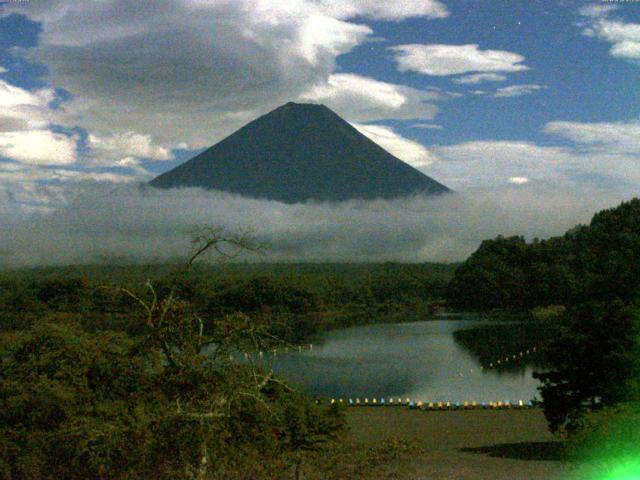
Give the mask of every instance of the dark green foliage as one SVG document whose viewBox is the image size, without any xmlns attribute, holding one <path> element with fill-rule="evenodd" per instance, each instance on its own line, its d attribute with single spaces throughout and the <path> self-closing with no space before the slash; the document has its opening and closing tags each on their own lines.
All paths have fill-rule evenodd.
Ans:
<svg viewBox="0 0 640 480">
<path fill-rule="evenodd" d="M 640 199 L 634 199 L 615 208 L 601 211 L 594 216 L 589 226 L 577 229 L 565 237 L 572 243 L 575 254 L 575 274 L 581 281 L 580 300 L 597 299 L 606 301 L 619 298 L 628 303 L 640 294 Z"/>
<path fill-rule="evenodd" d="M 610 303 L 594 302 L 579 305 L 568 310 L 563 317 L 545 351 L 547 361 L 552 367 L 551 371 L 534 375 L 542 381 L 541 391 L 544 411 L 552 431 L 576 432 L 580 429 L 585 413 L 630 400 L 640 401 L 637 383 L 640 378 L 640 348 L 640 311 L 636 305 L 627 306 L 619 300 Z"/>
<path fill-rule="evenodd" d="M 94 334 L 85 332 L 77 323 L 39 323 L 29 330 L 2 339 L 0 379 L 0 448 L 3 452 L 0 468 L 5 478 L 17 479 L 100 478 L 191 478 L 205 454 L 209 462 L 208 471 L 218 471 L 227 463 L 241 460 L 242 452 L 248 450 L 257 455 L 275 456 L 313 446 L 331 439 L 343 425 L 339 412 L 329 413 L 268 374 L 259 373 L 248 367 L 178 351 L 180 342 L 174 340 L 176 367 L 159 360 L 159 351 L 122 334 L 103 332 Z"/>
<path fill-rule="evenodd" d="M 240 311 L 250 316 L 257 322 L 271 325 L 271 334 L 290 343 L 302 343 L 314 335 L 325 330 L 381 321 L 404 321 L 428 318 L 442 302 L 442 297 L 452 272 L 453 266 L 432 264 L 406 265 L 389 263 L 365 265 L 317 265 L 311 264 L 289 265 L 253 265 L 197 266 L 189 276 L 177 275 L 170 270 L 170 266 L 130 267 L 128 271 L 118 268 L 78 267 L 75 272 L 67 268 L 17 271 L 0 273 L 0 330 L 27 329 L 34 321 L 53 314 L 72 314 L 87 331 L 110 329 L 137 335 L 144 334 L 144 322 L 138 321 L 139 304 L 128 296 L 118 295 L 102 285 L 122 284 L 134 292 L 141 293 L 140 285 L 145 273 L 153 273 L 152 279 L 159 295 L 164 295 L 174 288 L 177 298 L 189 303 L 202 319 L 212 321 L 232 312 Z"/>
<path fill-rule="evenodd" d="M 529 302 L 527 293 L 528 289 L 526 270 L 530 263 L 529 253 L 524 237 L 499 237 L 494 240 L 485 240 L 474 254 L 456 270 L 455 276 L 450 284 L 448 298 L 450 303 L 461 309 L 475 308 L 486 309 L 499 308 L 509 305 L 515 308 L 525 308 Z"/>
<path fill-rule="evenodd" d="M 578 432 L 587 413 L 622 402 L 637 401 L 640 381 L 640 351 L 637 344 L 640 331 L 636 299 L 640 297 L 640 199 L 634 199 L 617 207 L 596 213 L 588 226 L 578 226 L 561 237 L 528 243 L 521 237 L 499 238 L 485 241 L 475 253 L 457 269 L 448 289 L 448 301 L 457 308 L 486 310 L 497 309 L 528 310 L 538 306 L 566 305 L 567 309 L 560 319 L 545 352 L 549 371 L 536 374 L 542 382 L 543 407 L 552 431 Z"/>
<path fill-rule="evenodd" d="M 152 383 L 147 364 L 150 359 L 129 354 L 133 343 L 122 334 L 105 333 L 98 336 L 85 333 L 77 324 L 70 323 L 36 324 L 32 329 L 10 338 L 4 337 L 1 350 L 2 368 L 0 375 L 0 435 L 8 453 L 4 464 L 10 478 L 116 478 L 138 463 L 143 452 L 134 450 L 140 442 L 130 444 L 127 438 L 148 437 L 144 429 L 145 419 L 153 411 L 154 403 L 149 392 Z"/>
<path fill-rule="evenodd" d="M 242 236 L 224 236 L 220 229 L 209 229 L 205 237 L 197 237 L 194 252 L 185 266 L 158 282 L 147 281 L 143 290 L 120 287 L 92 287 L 83 280 L 49 279 L 29 286 L 47 318 L 34 321 L 35 307 L 29 312 L 10 312 L 25 316 L 25 327 L 5 332 L 0 338 L 0 472 L 5 479 L 110 479 L 137 478 L 206 479 L 236 471 L 239 465 L 246 465 L 252 477 L 263 459 L 282 458 L 333 440 L 344 425 L 339 409 L 323 409 L 273 375 L 249 363 L 234 363 L 231 352 L 268 347 L 274 340 L 268 325 L 240 313 L 204 319 L 198 311 L 203 302 L 196 284 L 187 281 L 192 262 L 207 249 L 228 245 L 251 249 L 251 240 Z M 118 314 L 128 320 L 121 333 L 102 329 L 94 320 Z M 3 308 L 14 305 L 5 300 Z M 87 322 L 91 331 L 82 327 Z"/>
<path fill-rule="evenodd" d="M 245 281 L 230 285 L 219 292 L 214 293 L 208 301 L 206 309 L 218 315 L 235 311 L 241 311 L 247 313 L 265 311 L 283 311 L 298 314 L 316 311 L 319 306 L 318 298 L 310 289 L 298 284 L 269 276 L 257 276 Z"/>
<path fill-rule="evenodd" d="M 561 237 L 526 243 L 522 237 L 499 238 L 484 241 L 476 252 L 456 270 L 447 295 L 449 302 L 457 308 L 486 310 L 495 308 L 526 309 L 536 306 L 567 304 L 589 301 L 611 301 L 618 298 L 626 302 L 632 301 L 640 292 L 640 199 L 634 199 L 615 208 L 601 211 L 594 216 L 589 226 L 578 226 Z"/>
<path fill-rule="evenodd" d="M 453 279 L 449 285 L 447 296 L 449 303 L 460 309 L 475 310 L 508 309 L 523 310 L 541 306 L 564 304 L 572 296 L 575 289 L 576 276 L 571 266 L 572 254 L 566 243 L 562 239 L 536 240 L 530 244 L 526 243 L 523 237 L 511 237 L 507 238 L 498 236 L 495 240 L 484 240 L 480 247 L 456 271 Z"/>
</svg>

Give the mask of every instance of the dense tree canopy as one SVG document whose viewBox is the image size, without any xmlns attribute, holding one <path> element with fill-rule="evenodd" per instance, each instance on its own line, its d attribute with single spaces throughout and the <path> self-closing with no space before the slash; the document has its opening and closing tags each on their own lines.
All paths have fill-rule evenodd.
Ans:
<svg viewBox="0 0 640 480">
<path fill-rule="evenodd" d="M 552 366 L 552 370 L 534 375 L 542 381 L 543 408 L 552 431 L 562 430 L 570 433 L 580 430 L 585 412 L 623 402 L 640 400 L 637 382 L 640 377 L 640 309 L 637 305 L 627 306 L 619 300 L 611 302 L 591 302 L 577 305 L 568 310 L 561 318 L 555 334 L 546 349 L 547 362 Z"/>
<path fill-rule="evenodd" d="M 157 285 L 149 281 L 144 289 L 136 292 L 126 287 L 90 288 L 81 281 L 44 283 L 35 296 L 48 307 L 68 309 L 73 303 L 77 312 L 50 313 L 27 328 L 9 330 L 0 337 L 0 476 L 7 479 L 164 478 L 178 479 L 231 478 L 246 474 L 246 470 L 258 475 L 262 459 L 277 459 L 331 439 L 344 426 L 339 410 L 322 408 L 265 369 L 248 362 L 234 362 L 231 352 L 268 347 L 274 341 L 266 326 L 239 312 L 208 321 L 200 317 L 195 306 L 178 295 L 184 270 Z M 127 320 L 138 325 L 134 334 L 96 328 L 89 332 L 77 320 L 83 317 L 84 299 L 92 293 L 117 313 L 124 301 Z M 212 245 L 231 243 L 243 246 L 242 239 L 214 237 Z"/>
<path fill-rule="evenodd" d="M 470 257 L 458 267 L 449 286 L 447 297 L 453 306 L 463 309 L 527 309 L 535 306 L 580 303 L 586 301 L 611 301 L 617 298 L 629 303 L 640 294 L 640 199 L 634 199 L 617 207 L 596 213 L 588 226 L 579 226 L 567 232 L 564 236 L 528 243 L 521 237 L 501 237 L 484 241 Z"/>
<path fill-rule="evenodd" d="M 556 331 L 546 349 L 548 371 L 536 374 L 542 382 L 541 391 L 545 414 L 553 431 L 579 432 L 584 425 L 587 413 L 639 400 L 640 368 L 640 242 L 640 199 L 635 199 L 595 214 L 589 225 L 576 227 L 561 237 L 528 243 L 521 237 L 499 238 L 485 241 L 455 272 L 448 291 L 448 298 L 451 304 L 459 308 L 484 310 L 497 309 L 527 310 L 537 306 L 560 305 L 568 307 L 557 320 Z"/>
</svg>

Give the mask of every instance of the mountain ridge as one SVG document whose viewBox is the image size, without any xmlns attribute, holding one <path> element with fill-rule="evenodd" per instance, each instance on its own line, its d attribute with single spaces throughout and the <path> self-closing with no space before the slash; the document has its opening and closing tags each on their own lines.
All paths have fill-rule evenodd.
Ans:
<svg viewBox="0 0 640 480">
<path fill-rule="evenodd" d="M 325 201 L 341 201 L 353 199 L 396 198 L 422 193 L 430 195 L 450 192 L 448 188 L 420 172 L 391 154 L 364 135 L 326 106 L 317 104 L 289 102 L 254 120 L 186 162 L 152 180 L 149 185 L 160 188 L 198 187 L 225 191 L 250 197 L 296 203 L 310 200 Z"/>
</svg>

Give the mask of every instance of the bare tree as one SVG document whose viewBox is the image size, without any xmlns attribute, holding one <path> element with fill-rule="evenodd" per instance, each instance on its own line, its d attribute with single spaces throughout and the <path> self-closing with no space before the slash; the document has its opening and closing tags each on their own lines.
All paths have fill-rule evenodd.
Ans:
<svg viewBox="0 0 640 480">
<path fill-rule="evenodd" d="M 148 331 L 145 340 L 146 348 L 159 348 L 164 358 L 164 368 L 177 372 L 192 372 L 203 384 L 184 392 L 177 388 L 173 389 L 175 407 L 173 411 L 176 418 L 187 419 L 205 427 L 230 417 L 234 404 L 242 398 L 248 398 L 260 405 L 269 413 L 270 407 L 264 396 L 265 389 L 272 383 L 277 383 L 284 388 L 289 388 L 273 375 L 272 371 L 259 368 L 249 359 L 244 366 L 245 372 L 241 379 L 222 382 L 216 372 L 230 371 L 237 365 L 232 356 L 242 351 L 267 349 L 279 340 L 270 335 L 266 326 L 257 324 L 245 315 L 238 313 L 205 323 L 195 310 L 177 294 L 178 280 L 183 278 L 191 272 L 195 263 L 209 253 L 214 253 L 218 259 L 225 261 L 233 259 L 246 252 L 259 253 L 264 251 L 265 245 L 258 242 L 247 232 L 235 235 L 227 235 L 221 227 L 200 228 L 191 232 L 191 252 L 186 262 L 171 275 L 169 281 L 170 287 L 162 293 L 151 280 L 147 280 L 143 294 L 139 294 L 128 288 L 119 287 L 115 289 L 133 299 L 141 308 Z M 186 478 L 204 479 L 213 464 L 205 435 L 201 441 L 199 463 L 184 466 Z"/>
</svg>

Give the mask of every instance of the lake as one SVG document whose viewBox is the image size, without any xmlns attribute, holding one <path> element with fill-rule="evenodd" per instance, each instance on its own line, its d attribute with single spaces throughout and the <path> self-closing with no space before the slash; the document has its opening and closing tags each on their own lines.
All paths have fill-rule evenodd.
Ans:
<svg viewBox="0 0 640 480">
<path fill-rule="evenodd" d="M 481 402 L 530 400 L 536 396 L 538 381 L 532 378 L 532 372 L 540 368 L 534 365 L 534 354 L 527 355 L 525 350 L 530 337 L 524 337 L 520 345 L 515 347 L 513 331 L 503 323 L 498 324 L 475 320 L 433 320 L 419 322 L 369 325 L 324 333 L 320 343 L 301 353 L 277 354 L 265 354 L 263 359 L 271 364 L 275 372 L 312 394 L 340 398 L 407 397 L 417 401 Z M 486 358 L 487 337 L 496 345 L 509 345 L 514 351 L 502 352 L 496 347 L 495 360 L 501 359 L 501 364 L 494 363 L 494 368 L 488 368 L 490 360 Z M 482 348 L 475 353 L 467 341 L 463 342 L 456 338 L 462 330 L 474 330 L 465 334 L 474 338 L 482 338 L 485 354 L 483 359 Z M 513 329 L 520 329 L 519 324 L 513 324 Z M 481 357 L 486 365 L 481 370 Z"/>
</svg>

